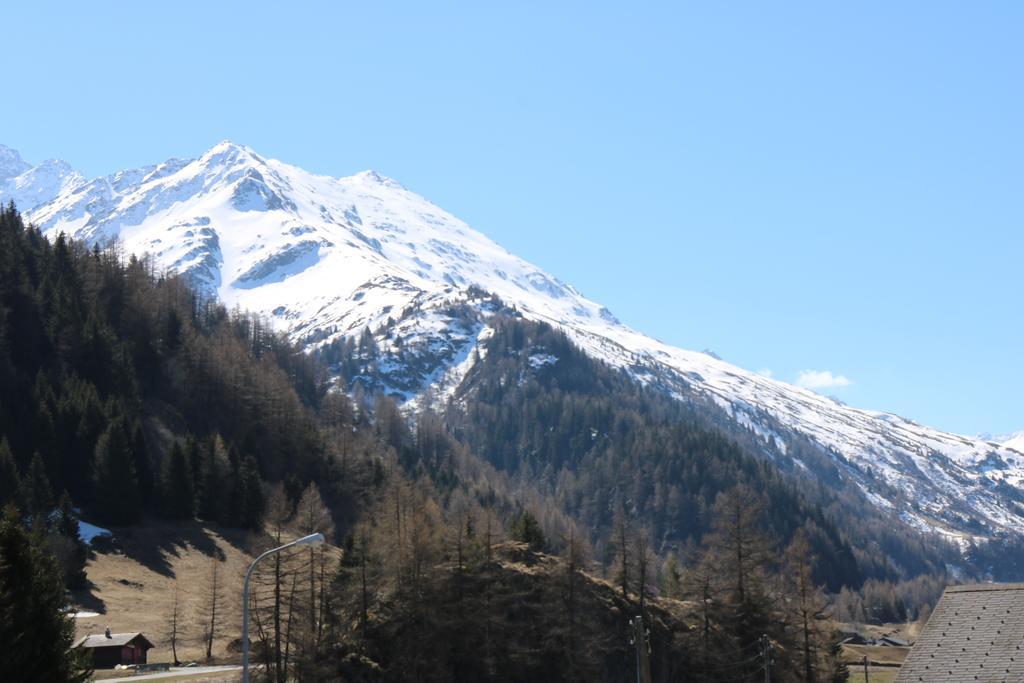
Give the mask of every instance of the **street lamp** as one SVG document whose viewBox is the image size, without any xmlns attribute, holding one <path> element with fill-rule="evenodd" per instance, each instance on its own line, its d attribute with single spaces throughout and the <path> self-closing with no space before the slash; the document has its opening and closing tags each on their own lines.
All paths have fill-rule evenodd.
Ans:
<svg viewBox="0 0 1024 683">
<path fill-rule="evenodd" d="M 250 565 L 245 576 L 243 592 L 243 611 L 242 634 L 243 662 L 243 683 L 249 683 L 249 630 L 248 623 L 250 578 L 257 564 L 263 559 L 271 555 L 295 546 L 322 544 L 325 540 L 324 534 L 318 532 L 301 538 L 281 546 L 268 550 L 257 557 Z"/>
</svg>

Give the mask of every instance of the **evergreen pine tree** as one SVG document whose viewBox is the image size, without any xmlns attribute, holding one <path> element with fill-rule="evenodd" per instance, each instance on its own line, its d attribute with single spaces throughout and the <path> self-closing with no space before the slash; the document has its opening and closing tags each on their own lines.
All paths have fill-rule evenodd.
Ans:
<svg viewBox="0 0 1024 683">
<path fill-rule="evenodd" d="M 239 527 L 243 526 L 241 510 L 242 495 L 241 460 L 236 448 L 231 447 L 228 452 L 228 476 L 225 486 L 225 498 L 221 516 L 221 521 L 227 525 Z"/>
<path fill-rule="evenodd" d="M 53 508 L 53 495 L 52 490 L 41 455 L 37 451 L 33 456 L 29 467 L 22 481 L 22 493 L 21 498 L 25 506 L 25 512 L 34 515 L 47 515 Z"/>
<path fill-rule="evenodd" d="M 222 519 L 227 509 L 224 498 L 225 493 L 224 489 L 225 469 L 228 465 L 224 445 L 219 435 L 215 435 L 207 441 L 202 450 L 202 460 L 200 470 L 200 476 L 197 482 L 198 516 L 202 519 L 212 521 Z"/>
<path fill-rule="evenodd" d="M 261 523 L 265 506 L 265 502 L 257 462 L 252 456 L 247 456 L 242 463 L 240 474 L 239 491 L 239 514 L 241 525 L 246 528 L 257 529 Z"/>
<path fill-rule="evenodd" d="M 150 456 L 141 425 L 137 421 L 133 427 L 131 444 L 134 464 L 139 485 L 139 491 L 144 503 L 151 500 L 154 488 L 154 479 Z"/>
<path fill-rule="evenodd" d="M 367 636 L 371 598 L 375 593 L 378 570 L 374 549 L 371 545 L 370 534 L 365 525 L 361 525 L 347 535 L 343 543 L 343 549 L 332 585 L 330 618 L 331 628 L 340 631 L 348 629 L 348 624 L 357 621 L 363 638 Z"/>
<path fill-rule="evenodd" d="M 84 588 L 86 584 L 86 577 L 85 568 L 88 557 L 88 549 L 80 536 L 79 521 L 74 511 L 70 497 L 65 490 L 58 504 L 58 514 L 50 531 L 50 545 L 62 569 L 65 585 L 70 589 Z"/>
<path fill-rule="evenodd" d="M 677 599 L 682 599 L 683 576 L 681 568 L 675 554 L 670 552 L 667 557 L 664 563 L 661 575 L 661 594 L 666 597 Z"/>
<path fill-rule="evenodd" d="M 42 544 L 32 542 L 19 521 L 19 515 L 13 506 L 7 506 L 0 522 L 0 642 L 6 643 L 0 650 L 0 669 L 5 680 L 24 681 L 78 682 L 87 680 L 91 672 L 86 664 L 83 651 L 70 649 L 74 635 L 74 621 L 65 610 L 66 601 L 63 583 L 54 559 Z"/>
<path fill-rule="evenodd" d="M 129 433 L 124 418 L 119 417 L 112 420 L 97 442 L 95 453 L 94 488 L 96 512 L 102 522 L 121 525 L 129 524 L 137 520 L 141 509 L 141 498 Z"/>
<path fill-rule="evenodd" d="M 5 506 L 11 502 L 17 505 L 21 486 L 19 473 L 7 441 L 4 439 L 0 441 L 0 506 Z"/>
<path fill-rule="evenodd" d="M 180 346 L 181 340 L 182 321 L 178 311 L 174 308 L 170 308 L 164 322 L 162 337 L 162 341 L 165 352 L 169 355 L 174 355 Z"/>
<path fill-rule="evenodd" d="M 188 462 L 190 474 L 194 483 L 200 483 L 203 458 L 203 450 L 198 439 L 190 433 L 186 439 L 186 443 L 184 449 L 187 463 Z"/>
<path fill-rule="evenodd" d="M 33 433 L 31 439 L 31 444 L 41 459 L 41 463 L 44 467 L 43 471 L 47 481 L 51 486 L 51 506 L 52 504 L 52 491 L 55 485 L 59 491 L 63 488 L 63 476 L 60 470 L 60 465 L 56 435 L 57 431 L 53 415 L 49 406 L 50 400 L 39 402 L 34 418 Z M 46 383 L 46 390 L 52 398 L 52 389 Z"/>
<path fill-rule="evenodd" d="M 115 343 L 112 333 L 94 310 L 89 315 L 84 326 L 81 345 L 79 352 L 78 370 L 83 377 L 95 385 L 102 393 L 110 389 L 109 377 L 114 358 L 112 347 Z"/>
<path fill-rule="evenodd" d="M 829 646 L 829 664 L 830 668 L 827 679 L 828 683 L 845 683 L 849 681 L 850 675 L 849 668 L 843 658 L 843 646 L 841 642 L 841 634 L 837 632 L 833 634 L 834 638 Z"/>
<path fill-rule="evenodd" d="M 80 502 L 90 500 L 95 445 L 107 425 L 106 412 L 94 385 L 74 376 L 65 384 L 57 410 L 60 435 L 60 466 L 65 479 L 65 487 L 74 498 Z"/>
<path fill-rule="evenodd" d="M 161 469 L 161 495 L 163 514 L 167 517 L 174 519 L 192 519 L 195 506 L 192 471 L 184 451 L 176 442 L 164 457 Z"/>
<path fill-rule="evenodd" d="M 528 510 L 524 510 L 521 514 L 514 522 L 511 529 L 511 536 L 513 540 L 526 543 L 534 550 L 543 550 L 546 544 L 546 540 L 538 522 L 535 516 Z"/>
</svg>

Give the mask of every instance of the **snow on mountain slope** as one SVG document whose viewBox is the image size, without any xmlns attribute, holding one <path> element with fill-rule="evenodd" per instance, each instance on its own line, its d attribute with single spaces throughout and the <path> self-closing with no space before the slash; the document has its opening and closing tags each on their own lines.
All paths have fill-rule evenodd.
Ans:
<svg viewBox="0 0 1024 683">
<path fill-rule="evenodd" d="M 0 182 L 13 178 L 30 169 L 31 165 L 25 162 L 18 151 L 0 144 Z"/>
<path fill-rule="evenodd" d="M 941 432 L 891 414 L 852 408 L 812 392 L 735 367 L 710 354 L 673 348 L 620 324 L 610 312 L 552 276 L 513 255 L 451 215 L 389 179 L 370 171 L 342 178 L 314 175 L 225 141 L 192 161 L 175 160 L 86 182 L 69 172 L 19 204 L 48 236 L 62 231 L 98 245 L 119 238 L 129 252 L 152 255 L 158 266 L 186 273 L 199 288 L 226 303 L 266 314 L 278 328 L 312 347 L 371 328 L 388 356 L 382 369 L 389 390 L 412 401 L 426 390 L 448 396 L 464 375 L 479 343 L 489 335 L 487 293 L 494 293 L 526 317 L 558 326 L 590 354 L 686 401 L 704 401 L 726 412 L 738 428 L 757 433 L 773 457 L 788 458 L 788 442 L 802 435 L 831 455 L 871 501 L 913 525 L 962 538 L 1024 531 L 1024 449 Z M 14 157 L 6 160 L 0 148 L 0 171 L 22 178 L 34 172 Z M 9 180 L 0 177 L 0 199 L 16 195 Z M 457 303 L 477 312 L 468 318 L 452 310 Z"/>
<path fill-rule="evenodd" d="M 1021 431 L 1001 442 L 1003 447 L 1016 450 L 1022 454 L 1024 454 L 1024 431 Z"/>
<path fill-rule="evenodd" d="M 51 199 L 60 193 L 85 181 L 82 175 L 73 169 L 64 161 L 53 159 L 45 161 L 34 167 L 24 161 L 16 150 L 0 145 L 0 196 L 6 202 L 12 199 L 21 210 L 29 210 Z"/>
</svg>

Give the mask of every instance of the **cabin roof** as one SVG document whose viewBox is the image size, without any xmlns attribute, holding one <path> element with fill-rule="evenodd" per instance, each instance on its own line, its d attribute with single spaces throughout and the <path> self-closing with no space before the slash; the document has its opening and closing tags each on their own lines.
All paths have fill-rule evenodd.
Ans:
<svg viewBox="0 0 1024 683">
<path fill-rule="evenodd" d="M 140 637 L 144 642 L 147 649 L 155 647 L 141 632 L 134 632 L 132 633 L 125 633 L 111 634 L 109 637 L 102 633 L 98 634 L 90 634 L 79 639 L 74 643 L 73 647 L 79 647 L 92 648 L 116 646 L 124 646 Z"/>
<path fill-rule="evenodd" d="M 1005 682 L 1024 681 L 1024 584 L 978 584 L 980 585 L 947 587 L 903 665 L 896 682 L 963 683 L 967 681 Z"/>
</svg>

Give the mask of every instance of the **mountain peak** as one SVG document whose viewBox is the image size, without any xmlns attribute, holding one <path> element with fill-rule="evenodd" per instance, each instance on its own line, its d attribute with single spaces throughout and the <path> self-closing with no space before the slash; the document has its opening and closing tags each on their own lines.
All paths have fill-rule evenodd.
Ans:
<svg viewBox="0 0 1024 683">
<path fill-rule="evenodd" d="M 260 165 L 265 164 L 265 160 L 250 147 L 225 139 L 215 145 L 200 157 L 200 162 L 206 165 L 217 164 L 233 165 L 239 163 L 250 163 Z"/>
<path fill-rule="evenodd" d="M 151 255 L 158 266 L 186 274 L 205 294 L 269 317 L 274 325 L 310 349 L 374 329 L 382 352 L 380 385 L 410 400 L 443 381 L 453 388 L 467 375 L 473 348 L 488 334 L 489 293 L 524 317 L 558 327 L 586 353 L 649 386 L 715 411 L 715 419 L 730 420 L 746 439 L 760 440 L 765 451 L 803 467 L 800 450 L 788 452 L 789 443 L 816 444 L 876 504 L 889 510 L 909 499 L 922 501 L 921 509 L 906 512 L 909 524 L 954 535 L 977 536 L 980 530 L 1024 532 L 1024 514 L 1000 492 L 1003 484 L 1024 492 L 1024 450 L 939 432 L 893 415 L 848 407 L 815 393 L 763 378 L 717 358 L 713 352 L 699 353 L 668 346 L 623 325 L 604 309 L 550 275 L 510 253 L 452 215 L 372 169 L 343 178 L 314 175 L 282 162 L 266 160 L 248 147 L 225 139 L 196 159 L 131 170 L 82 185 L 77 175 L 23 173 L 0 185 L 0 201 L 12 196 L 45 235 L 65 233 L 94 245 L 120 239 L 128 252 Z M 877 493 L 876 477 L 885 483 L 894 500 Z M 480 318 L 462 317 L 463 306 L 477 307 Z M 990 467 L 992 452 L 1008 464 L 1004 469 Z M 16 167 L 21 157 L 8 150 L 6 157 Z M 42 175 L 30 188 L 23 182 Z"/>
<path fill-rule="evenodd" d="M 217 153 L 230 150 L 243 151 L 249 153 L 255 153 L 252 149 L 246 145 L 239 143 L 233 141 L 225 138 L 212 147 L 208 152 Z"/>
<path fill-rule="evenodd" d="M 352 178 L 363 182 L 380 185 L 391 188 L 398 189 L 406 189 L 401 183 L 389 177 L 383 175 L 374 170 L 365 170 L 352 176 Z"/>
<path fill-rule="evenodd" d="M 77 185 L 83 181 L 83 177 L 66 162 L 60 159 L 48 159 L 35 166 L 25 162 L 18 151 L 0 144 L 0 194 L 4 202 L 12 201 L 23 211 L 31 210 L 54 198 L 62 191 Z"/>
<path fill-rule="evenodd" d="M 60 173 L 71 173 L 74 169 L 68 162 L 63 159 L 57 158 L 51 158 L 43 161 L 33 168 L 34 171 L 40 172 L 45 170 L 49 170 Z"/>
<path fill-rule="evenodd" d="M 0 180 L 5 180 L 17 176 L 31 168 L 31 165 L 25 162 L 18 151 L 4 145 L 0 144 Z"/>
<path fill-rule="evenodd" d="M 1024 431 L 1021 431 L 1006 439 L 1002 444 L 1004 447 L 1013 449 L 1024 454 Z"/>
</svg>

